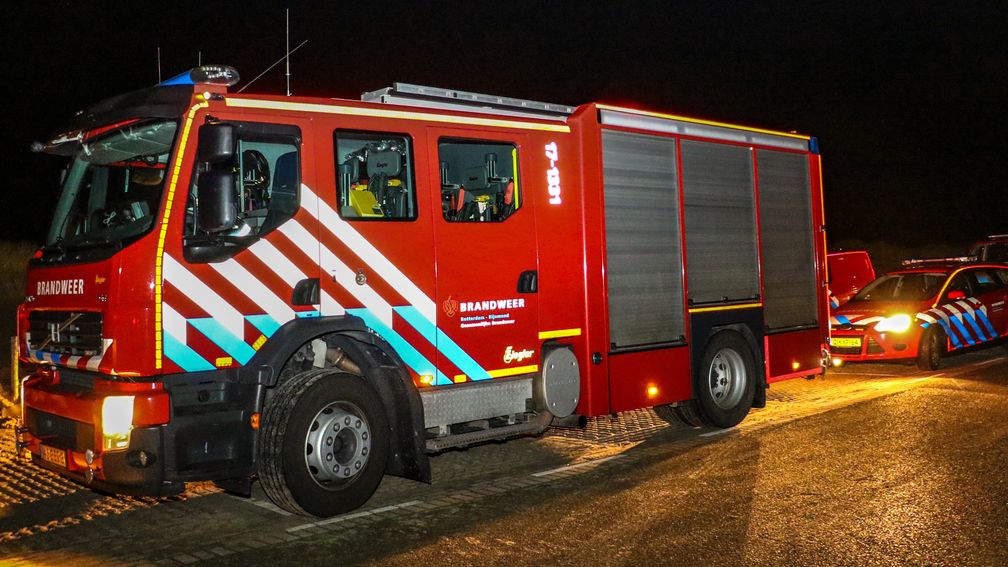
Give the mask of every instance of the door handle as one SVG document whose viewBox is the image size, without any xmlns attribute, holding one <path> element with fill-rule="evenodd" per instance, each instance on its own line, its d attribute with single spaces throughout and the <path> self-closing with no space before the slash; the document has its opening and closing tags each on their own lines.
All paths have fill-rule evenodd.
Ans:
<svg viewBox="0 0 1008 567">
<path fill-rule="evenodd" d="M 517 288 L 517 292 L 522 294 L 533 293 L 537 293 L 538 287 L 538 278 L 536 270 L 529 270 L 521 273 L 518 280 Z"/>
</svg>

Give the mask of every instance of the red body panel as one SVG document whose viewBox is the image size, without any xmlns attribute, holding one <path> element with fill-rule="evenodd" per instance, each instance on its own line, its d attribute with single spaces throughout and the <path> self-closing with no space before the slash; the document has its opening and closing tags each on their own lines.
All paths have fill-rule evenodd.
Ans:
<svg viewBox="0 0 1008 567">
<path fill-rule="evenodd" d="M 617 412 L 681 401 L 689 398 L 691 391 L 689 348 L 676 348 L 617 354 L 609 357 L 610 372 L 613 377 L 611 384 L 611 402 L 612 412 Z"/>
<path fill-rule="evenodd" d="M 765 348 L 767 364 L 766 374 L 770 383 L 794 377 L 815 374 L 822 372 L 822 336 L 818 328 L 803 331 L 768 335 L 765 339 Z"/>
</svg>

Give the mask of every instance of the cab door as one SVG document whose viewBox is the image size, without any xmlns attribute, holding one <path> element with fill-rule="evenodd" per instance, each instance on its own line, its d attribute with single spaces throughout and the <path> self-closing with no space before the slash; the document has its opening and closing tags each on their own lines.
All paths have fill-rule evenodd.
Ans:
<svg viewBox="0 0 1008 567">
<path fill-rule="evenodd" d="M 534 210 L 528 199 L 527 172 L 522 170 L 522 155 L 527 142 L 523 135 L 512 133 L 492 133 L 432 127 L 428 132 L 430 184 L 433 190 L 437 309 L 438 384 L 485 380 L 531 373 L 538 370 L 538 265 Z"/>
<path fill-rule="evenodd" d="M 977 316 L 987 338 L 992 340 L 998 336 L 1004 335 L 1008 329 L 1008 306 L 1005 301 L 1008 297 L 1008 288 L 1004 284 L 994 268 L 977 268 L 971 271 L 974 279 L 974 290 L 976 297 L 986 309 L 986 314 L 979 312 Z"/>
</svg>

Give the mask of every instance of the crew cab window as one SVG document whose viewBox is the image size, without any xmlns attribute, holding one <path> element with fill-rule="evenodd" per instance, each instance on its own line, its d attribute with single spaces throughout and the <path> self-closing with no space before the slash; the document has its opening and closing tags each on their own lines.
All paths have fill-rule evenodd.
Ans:
<svg viewBox="0 0 1008 567">
<path fill-rule="evenodd" d="M 410 137 L 404 135 L 372 132 L 336 131 L 334 135 L 334 143 L 337 168 L 338 206 L 340 217 L 353 220 L 414 220 L 417 214 L 416 197 L 414 186 L 413 160 Z"/>
<path fill-rule="evenodd" d="M 521 207 L 522 201 L 518 183 L 518 162 L 516 145 L 507 143 L 465 140 L 441 140 L 438 146 L 440 169 L 442 208 L 443 218 L 450 222 L 502 222 Z"/>
<path fill-rule="evenodd" d="M 217 261 L 230 256 L 272 231 L 294 216 L 300 206 L 301 167 L 300 152 L 300 130 L 294 126 L 236 122 L 234 155 L 222 161 L 197 166 L 186 205 L 185 228 L 186 256 L 189 261 Z M 199 202 L 197 186 L 200 175 L 207 173 L 200 168 L 228 174 L 233 190 L 235 214 L 233 227 L 210 231 L 199 225 Z M 192 253 L 197 247 L 202 251 L 197 256 Z"/>
</svg>

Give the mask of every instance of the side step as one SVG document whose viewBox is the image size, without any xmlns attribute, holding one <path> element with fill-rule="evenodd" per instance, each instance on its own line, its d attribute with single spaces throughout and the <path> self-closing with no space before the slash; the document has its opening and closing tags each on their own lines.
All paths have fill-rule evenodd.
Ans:
<svg viewBox="0 0 1008 567">
<path fill-rule="evenodd" d="M 533 415 L 528 421 L 511 425 L 496 427 L 463 433 L 433 438 L 426 440 L 426 450 L 433 452 L 440 451 L 451 448 L 469 445 L 486 441 L 497 440 L 515 436 L 541 433 L 549 424 L 549 420 Z M 548 413 L 544 415 L 553 418 Z"/>
</svg>

